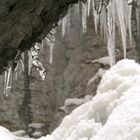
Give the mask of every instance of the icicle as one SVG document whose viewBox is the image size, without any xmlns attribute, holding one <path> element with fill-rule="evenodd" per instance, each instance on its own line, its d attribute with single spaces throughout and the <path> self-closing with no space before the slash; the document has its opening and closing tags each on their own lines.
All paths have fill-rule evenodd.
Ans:
<svg viewBox="0 0 140 140">
<path fill-rule="evenodd" d="M 112 4 L 113 5 L 109 5 L 107 10 L 108 10 L 107 18 L 108 36 L 107 35 L 108 39 L 107 37 L 108 41 L 108 45 L 107 43 L 108 48 L 108 52 L 110 57 L 110 64 L 112 67 L 113 63 L 114 65 L 116 60 L 115 55 L 115 23 L 114 16 L 115 10 L 114 12 L 115 8 L 114 10 L 115 4 L 114 0 Z"/>
<path fill-rule="evenodd" d="M 63 38 L 66 32 L 66 22 L 67 24 L 66 20 L 67 22 L 67 17 L 65 16 L 62 20 L 62 36 Z"/>
<path fill-rule="evenodd" d="M 4 87 L 4 91 L 3 94 L 5 95 L 6 99 L 10 93 L 12 87 L 13 77 L 13 73 L 12 68 L 13 70 L 13 65 L 11 61 L 10 61 L 8 65 L 6 72 L 5 70 L 5 74 Z"/>
<path fill-rule="evenodd" d="M 50 45 L 50 59 L 49 63 L 52 64 L 53 60 L 53 49 L 54 45 Z"/>
<path fill-rule="evenodd" d="M 130 43 L 130 47 L 132 47 L 132 33 L 131 20 L 132 10 L 132 6 L 131 4 L 128 8 L 128 25 L 129 37 Z"/>
<path fill-rule="evenodd" d="M 107 27 L 107 15 L 105 6 L 104 5 L 101 13 L 100 16 L 100 25 L 101 35 L 104 39 L 105 40 L 106 40 L 108 35 L 107 32 L 108 32 Z"/>
<path fill-rule="evenodd" d="M 116 0 L 116 4 L 118 16 L 118 21 L 119 19 L 121 33 L 123 46 L 124 58 L 126 58 L 126 36 L 127 38 L 126 33 L 126 29 L 127 29 L 125 21 L 125 16 L 128 16 L 126 15 L 125 15 L 124 11 L 126 10 L 124 5 L 126 4 L 126 1 L 122 0 L 124 1 L 120 0 Z"/>
<path fill-rule="evenodd" d="M 43 52 L 44 48 L 44 41 L 42 39 L 41 46 L 41 54 Z"/>
<path fill-rule="evenodd" d="M 29 76 L 31 73 L 31 69 L 33 64 L 32 61 L 33 61 L 31 51 L 28 51 L 28 72 Z"/>
<path fill-rule="evenodd" d="M 8 97 L 7 96 L 7 78 L 8 72 L 6 70 L 4 73 L 4 93 L 3 91 L 4 96 Z"/>
<path fill-rule="evenodd" d="M 99 16 L 96 11 L 94 7 L 95 7 L 95 3 L 94 2 L 96 1 L 92 0 L 92 4 L 93 14 L 95 27 L 95 32 L 97 33 L 99 21 Z"/>
<path fill-rule="evenodd" d="M 82 24 L 83 32 L 84 34 L 87 30 L 87 8 L 86 4 L 82 3 Z"/>
<path fill-rule="evenodd" d="M 140 9 L 138 7 L 136 10 L 136 15 L 137 27 L 137 36 L 139 36 L 140 34 L 139 30 L 140 32 Z M 140 5 L 140 0 L 138 0 L 137 5 Z"/>
<path fill-rule="evenodd" d="M 87 16 L 89 16 L 91 8 L 91 0 L 87 0 Z"/>
<path fill-rule="evenodd" d="M 74 11 L 75 19 L 76 17 L 79 21 L 79 15 L 80 7 L 79 9 L 79 4 L 80 3 L 74 5 Z"/>
<path fill-rule="evenodd" d="M 121 33 L 123 48 L 124 54 L 124 58 L 126 58 L 126 48 L 127 30 L 129 33 L 130 44 L 132 43 L 132 39 L 131 22 L 131 18 L 132 8 L 130 5 L 129 6 L 125 0 L 121 0 L 105 1 L 98 1 L 92 0 L 93 15 L 94 17 L 95 31 L 97 32 L 99 22 L 100 20 L 100 27 L 101 35 L 107 38 L 107 41 L 109 54 L 112 60 L 111 59 L 111 64 L 112 66 L 114 62 L 115 64 L 115 29 L 117 25 L 119 30 L 117 30 Z M 97 14 L 97 10 L 98 10 L 102 12 L 98 14 Z M 97 2 L 96 4 L 96 8 L 98 9 L 95 9 L 95 2 Z M 139 20 L 139 16 L 137 19 Z M 130 0 L 129 2 L 131 2 Z M 106 11 L 107 9 L 107 13 Z"/>
</svg>

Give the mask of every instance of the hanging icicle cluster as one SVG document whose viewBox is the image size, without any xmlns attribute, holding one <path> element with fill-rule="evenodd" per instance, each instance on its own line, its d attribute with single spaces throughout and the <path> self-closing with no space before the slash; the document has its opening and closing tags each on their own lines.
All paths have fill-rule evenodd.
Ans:
<svg viewBox="0 0 140 140">
<path fill-rule="evenodd" d="M 94 8 L 97 12 L 96 16 L 95 17 L 94 15 L 95 23 L 96 23 L 100 21 L 100 29 L 103 36 L 106 37 L 108 49 L 108 51 L 110 58 L 110 63 L 112 66 L 115 62 L 115 37 L 116 27 L 117 29 L 121 35 L 122 41 L 123 50 L 124 54 L 124 58 L 126 58 L 126 54 L 127 54 L 126 50 L 127 46 L 126 41 L 127 41 L 127 37 L 129 37 L 131 47 L 132 45 L 132 33 L 131 29 L 132 9 L 132 4 L 134 7 L 134 3 L 139 6 L 140 0 L 102 0 L 102 1 L 98 0 L 93 0 L 92 2 L 94 3 Z M 139 16 L 137 19 L 137 24 L 139 27 Z M 137 13 L 139 13 L 140 9 L 137 8 Z M 97 15 L 100 18 L 98 19 L 97 20 Z M 95 28 L 97 29 L 97 24 L 95 24 L 96 26 Z M 99 2 L 100 1 L 102 3 L 97 3 L 97 1 Z M 135 14 L 138 15 L 140 14 Z M 138 26 L 137 29 L 139 28 Z M 95 15 L 95 13 L 93 14 Z"/>
<path fill-rule="evenodd" d="M 7 98 L 11 91 L 12 87 L 12 85 L 14 77 L 15 77 L 16 81 L 19 74 L 20 75 L 23 70 L 24 72 L 24 65 L 23 60 L 21 54 L 21 53 L 19 50 L 18 52 L 14 60 L 15 61 L 10 61 L 8 62 L 8 66 L 7 66 L 5 71 L 4 74 L 4 89 L 3 93 L 6 98 Z"/>
<path fill-rule="evenodd" d="M 79 22 L 80 18 L 80 4 L 74 4 L 73 7 L 71 7 L 68 11 L 67 15 L 62 19 L 61 20 L 62 33 L 62 37 L 63 37 L 68 33 L 69 33 L 71 26 L 71 21 L 74 20 L 78 20 Z"/>
<path fill-rule="evenodd" d="M 17 80 L 17 78 L 21 73 L 22 72 L 24 71 L 24 53 L 21 53 L 21 51 L 18 51 L 18 52 L 14 60 L 15 61 L 9 61 L 4 74 L 4 91 L 3 93 L 6 98 L 7 98 L 11 91 L 12 87 L 12 85 L 14 78 Z M 35 45 L 29 50 L 28 51 L 28 75 L 32 74 L 31 73 L 32 66 L 36 66 L 34 67 L 39 71 L 40 77 L 41 75 L 42 80 L 44 80 L 47 74 L 46 69 L 42 63 L 41 62 L 39 58 L 40 53 L 41 45 L 40 43 L 35 43 Z"/>
<path fill-rule="evenodd" d="M 14 76 L 17 81 L 17 77 L 24 71 L 24 53 L 20 53 L 22 52 L 20 51 L 19 50 L 14 60 L 9 62 L 7 67 L 6 68 L 5 72 L 4 87 L 4 93 L 3 93 L 5 97 L 8 97 L 11 91 L 13 80 Z M 36 68 L 40 75 L 43 81 L 46 77 L 47 73 L 46 69 L 42 63 L 41 62 L 39 57 L 41 52 L 42 50 L 43 52 L 43 40 L 42 43 L 35 43 L 33 47 L 32 46 L 30 50 L 28 50 L 28 73 L 30 76 L 32 67 L 33 65 Z M 53 60 L 53 50 L 55 43 L 55 39 L 56 29 L 52 29 L 45 39 L 46 39 L 49 47 L 50 53 L 50 58 L 49 63 L 52 64 Z"/>
<path fill-rule="evenodd" d="M 83 32 L 84 34 L 87 30 L 87 19 L 90 14 L 92 8 L 94 19 L 95 29 L 96 33 L 98 29 L 98 26 L 100 26 L 100 31 L 105 40 L 107 40 L 108 51 L 110 58 L 110 63 L 112 66 L 115 62 L 116 61 L 115 56 L 115 36 L 116 28 L 117 28 L 121 35 L 122 41 L 123 50 L 124 54 L 124 58 L 126 58 L 126 50 L 127 46 L 126 41 L 128 36 L 130 40 L 130 44 L 132 44 L 132 40 L 131 25 L 132 4 L 134 1 L 140 3 L 140 0 L 87 0 L 87 2 L 85 3 L 79 2 L 79 4 L 73 5 L 76 7 L 75 10 L 76 15 L 79 15 L 81 9 L 82 13 L 81 17 Z M 70 12 L 68 12 L 67 16 L 63 18 L 62 23 L 62 35 L 63 37 L 68 30 L 70 22 Z M 139 16 L 137 16 L 137 22 L 139 22 Z M 138 8 L 137 13 L 139 13 L 139 9 Z M 81 8 L 80 6 L 81 4 Z"/>
<path fill-rule="evenodd" d="M 84 3 L 80 2 L 77 4 L 73 5 L 74 14 L 75 15 L 71 15 L 72 11 L 71 13 L 72 8 L 70 8 L 67 15 L 63 18 L 61 22 L 62 30 L 62 36 L 63 36 L 68 32 L 69 32 L 71 25 L 71 17 L 74 16 L 74 19 L 78 19 L 78 21 L 82 22 L 81 25 L 82 25 L 83 33 L 87 32 L 87 19 L 91 12 L 92 11 L 93 13 L 95 28 L 96 33 L 100 27 L 101 36 L 106 40 L 107 44 L 108 51 L 110 58 L 110 64 L 112 65 L 116 62 L 115 55 L 115 36 L 116 28 L 117 28 L 121 35 L 123 48 L 124 56 L 125 59 L 126 57 L 126 47 L 127 49 L 126 40 L 129 35 L 130 43 L 131 45 L 132 40 L 131 25 L 132 5 L 134 2 L 138 5 L 140 5 L 140 0 L 88 0 Z M 13 76 L 12 73 L 17 70 L 16 75 L 18 75 L 19 71 L 22 71 L 24 66 L 21 57 L 17 57 L 20 59 L 18 59 L 14 62 L 10 63 L 10 61 L 6 69 L 5 74 L 5 80 L 4 93 L 7 97 L 12 86 L 12 80 L 11 80 Z M 44 66 L 43 65 L 39 60 L 38 53 L 36 56 L 37 50 L 35 47 L 36 45 L 28 52 L 29 58 L 29 73 L 30 73 L 32 65 L 32 64 L 36 66 L 42 78 L 43 79 L 44 79 L 46 75 L 46 71 Z M 46 39 L 48 44 L 50 48 L 50 64 L 52 64 L 53 60 L 53 50 L 55 43 L 55 36 L 56 30 L 52 29 L 45 39 Z M 140 10 L 138 7 L 136 11 L 137 23 L 137 29 L 139 29 L 139 20 Z M 43 44 L 42 42 L 41 48 L 43 49 Z M 18 56 L 22 55 L 19 52 Z M 15 62 L 16 66 L 13 66 Z M 138 34 L 140 34 L 139 31 Z"/>
<path fill-rule="evenodd" d="M 138 37 L 140 34 L 139 30 L 140 32 L 140 8 L 139 10 L 140 7 L 136 9 L 136 14 L 137 26 L 137 33 Z M 140 6 L 140 0 L 137 1 L 137 6 Z"/>
<path fill-rule="evenodd" d="M 92 0 L 94 8 L 93 12 L 95 24 L 95 28 L 97 31 L 99 21 L 100 23 L 100 28 L 102 36 L 104 36 L 107 40 L 107 45 L 108 51 L 110 58 L 110 64 L 112 65 L 114 64 L 116 60 L 115 55 L 115 37 L 116 27 L 121 34 L 123 49 L 124 54 L 124 58 L 126 58 L 126 49 L 127 45 L 126 44 L 127 34 L 129 34 L 130 44 L 133 44 L 130 42 L 132 42 L 131 23 L 131 17 L 132 5 L 130 5 L 130 0 L 128 4 L 127 2 L 129 1 L 123 0 Z"/>
</svg>

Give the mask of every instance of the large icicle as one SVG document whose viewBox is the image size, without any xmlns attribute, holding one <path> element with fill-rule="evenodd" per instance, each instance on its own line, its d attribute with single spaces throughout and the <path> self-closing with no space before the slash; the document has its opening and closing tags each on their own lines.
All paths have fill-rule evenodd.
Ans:
<svg viewBox="0 0 140 140">
<path fill-rule="evenodd" d="M 127 17 L 126 12 L 127 11 L 125 11 L 127 6 L 125 5 L 127 4 L 125 0 L 116 0 L 116 4 L 118 16 L 119 24 L 120 24 L 119 27 L 121 31 L 122 41 L 123 44 L 124 58 L 126 58 L 126 39 L 127 35 L 126 34 L 127 28 L 125 18 L 126 15 Z"/>
<path fill-rule="evenodd" d="M 139 30 L 140 32 L 140 9 L 138 7 L 136 10 L 136 14 L 137 26 L 137 33 L 138 37 L 140 34 Z M 140 0 L 138 0 L 137 4 L 140 5 Z"/>
<path fill-rule="evenodd" d="M 87 5 L 83 3 L 82 4 L 82 23 L 83 33 L 87 32 Z"/>
<path fill-rule="evenodd" d="M 87 15 L 89 16 L 91 8 L 91 0 L 87 0 Z"/>
<path fill-rule="evenodd" d="M 99 16 L 96 11 L 94 7 L 95 7 L 95 3 L 94 2 L 96 1 L 92 0 L 92 4 L 93 14 L 94 19 L 95 29 L 96 33 L 97 33 L 99 21 Z"/>
<path fill-rule="evenodd" d="M 74 13 L 75 19 L 78 19 L 78 21 L 80 17 L 79 12 L 80 14 L 80 9 L 79 4 L 75 4 L 74 7 Z"/>
<path fill-rule="evenodd" d="M 62 37 L 64 37 L 66 33 L 68 33 L 70 29 L 71 23 L 70 19 L 71 21 L 71 9 L 69 9 L 67 15 L 63 18 L 61 23 L 63 24 L 61 24 L 62 28 Z M 75 14 L 78 14 L 78 11 L 76 11 L 77 13 Z"/>
<path fill-rule="evenodd" d="M 62 34 L 63 38 L 66 32 L 66 25 L 67 21 L 66 23 L 67 17 L 65 16 L 62 20 Z"/>
</svg>

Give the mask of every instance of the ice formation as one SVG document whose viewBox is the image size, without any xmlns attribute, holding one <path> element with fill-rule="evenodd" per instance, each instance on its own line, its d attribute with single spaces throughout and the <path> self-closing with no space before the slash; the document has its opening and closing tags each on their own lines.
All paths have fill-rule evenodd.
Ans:
<svg viewBox="0 0 140 140">
<path fill-rule="evenodd" d="M 136 15 L 137 25 L 138 36 L 140 34 L 139 32 L 140 30 L 140 26 L 139 28 L 140 24 L 140 11 L 137 7 L 136 11 Z M 138 2 L 138 5 L 140 5 L 140 0 L 136 1 Z"/>
<path fill-rule="evenodd" d="M 127 48 L 126 42 L 127 36 L 128 38 L 127 32 L 128 30 L 130 40 L 130 44 L 132 44 L 132 40 L 131 25 L 131 19 L 132 5 L 130 5 L 124 0 L 112 0 L 114 1 L 110 1 L 110 2 L 106 7 L 106 9 L 104 5 L 101 12 L 99 16 L 100 16 L 100 27 L 101 33 L 105 36 L 107 40 L 108 52 L 111 59 L 110 60 L 111 65 L 112 65 L 116 62 L 115 57 L 115 38 L 116 26 L 121 35 L 122 39 L 123 50 L 124 54 L 124 58 L 126 58 L 126 46 Z"/>
<path fill-rule="evenodd" d="M 140 139 L 140 87 L 139 89 L 140 81 L 140 65 L 133 60 L 124 59 L 120 61 L 104 74 L 100 84 L 98 87 L 96 96 L 93 97 L 93 99 L 75 109 L 72 113 L 64 118 L 62 122 L 58 128 L 54 130 L 52 134 L 42 137 L 38 140 L 136 140 Z M 15 136 L 5 128 L 0 127 L 0 138 L 3 140 L 23 140 L 26 138 L 22 138 Z M 30 140 L 32 139 L 27 138 Z"/>
<path fill-rule="evenodd" d="M 49 47 L 50 51 L 49 55 L 50 53 L 50 56 L 49 63 L 52 64 L 53 62 L 53 51 L 55 44 L 55 39 L 56 29 L 52 29 L 50 32 L 45 38 Z"/>
<path fill-rule="evenodd" d="M 79 6 L 76 4 L 77 8 L 74 8 L 74 11 L 75 15 L 79 15 L 80 12 L 81 14 L 81 20 L 78 20 L 82 22 L 83 33 L 87 32 L 87 19 L 90 14 L 91 11 L 93 11 L 94 22 L 95 26 L 95 30 L 97 33 L 99 24 L 100 26 L 101 35 L 107 43 L 108 52 L 110 57 L 110 65 L 111 65 L 115 64 L 116 60 L 115 55 L 115 38 L 116 26 L 118 31 L 121 34 L 123 50 L 124 54 L 124 58 L 126 58 L 126 48 L 127 46 L 126 41 L 128 36 L 130 40 L 130 44 L 132 45 L 132 41 L 131 24 L 132 0 L 131 1 L 121 0 L 112 0 L 114 1 L 108 0 L 102 0 L 104 1 L 96 0 L 87 0 L 87 2 L 85 3 L 80 3 L 79 1 Z M 70 9 L 66 17 L 63 18 L 62 23 L 62 35 L 64 36 L 69 26 L 70 22 L 69 23 L 71 17 L 69 16 L 70 12 Z M 137 29 L 139 29 L 139 10 L 138 8 L 136 13 L 137 17 Z M 139 0 L 138 3 L 139 5 Z"/>
<path fill-rule="evenodd" d="M 114 65 L 116 61 L 115 56 L 115 37 L 116 27 L 117 27 L 122 37 L 122 41 L 124 54 L 124 58 L 126 58 L 126 46 L 127 32 L 129 33 L 130 43 L 131 45 L 132 43 L 131 22 L 131 17 L 132 7 L 131 2 L 132 4 L 133 0 L 112 0 L 114 1 L 108 0 L 101 0 L 103 1 L 97 0 L 87 0 L 87 2 L 83 3 L 84 2 L 79 2 L 79 4 L 75 4 L 73 7 L 75 19 L 79 19 L 80 20 L 77 20 L 82 22 L 83 33 L 87 32 L 87 19 L 92 9 L 93 12 L 95 28 L 96 33 L 98 29 L 98 25 L 100 25 L 101 34 L 107 41 L 108 51 L 110 58 L 110 65 Z M 52 29 L 46 38 L 48 44 L 50 48 L 50 64 L 52 64 L 53 60 L 53 50 L 55 43 L 55 34 L 56 30 Z M 66 33 L 66 32 L 70 30 L 71 22 L 71 8 L 70 8 L 67 15 L 62 19 L 62 35 L 63 37 Z M 9 70 L 5 71 L 5 79 L 9 79 L 5 81 L 4 94 L 8 97 L 8 93 L 11 89 L 11 84 L 10 80 L 12 76 L 11 66 L 9 67 L 8 65 L 8 69 Z M 139 17 L 140 13 L 138 7 L 136 10 L 137 23 L 138 35 L 139 33 Z M 29 56 L 29 72 L 30 74 L 32 59 L 30 53 Z M 140 4 L 140 0 L 137 1 L 138 6 Z M 41 71 L 41 76 L 42 74 L 44 78 L 44 73 L 43 75 Z M 43 48 L 43 44 L 41 47 Z"/>
<path fill-rule="evenodd" d="M 88 13 L 87 8 L 87 4 L 82 3 L 82 21 L 83 33 L 87 32 L 87 14 L 88 16 L 87 11 Z"/>
</svg>

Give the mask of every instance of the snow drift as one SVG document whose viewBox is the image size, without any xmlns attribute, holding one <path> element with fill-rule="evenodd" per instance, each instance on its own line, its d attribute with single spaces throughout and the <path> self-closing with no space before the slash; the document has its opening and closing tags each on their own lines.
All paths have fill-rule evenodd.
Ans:
<svg viewBox="0 0 140 140">
<path fill-rule="evenodd" d="M 126 60 L 122 60 L 105 73 L 102 79 L 97 91 L 97 95 L 90 101 L 82 105 L 76 109 L 69 115 L 64 118 L 61 124 L 52 134 L 40 139 L 41 140 L 98 140 L 135 140 L 140 139 L 140 87 L 139 89 L 140 83 L 140 65 L 136 63 L 132 60 L 124 59 Z"/>
<path fill-rule="evenodd" d="M 139 85 L 140 87 L 140 65 L 136 63 L 132 60 L 124 59 L 119 62 L 104 74 L 100 84 L 97 90 L 97 95 L 90 101 L 82 105 L 76 109 L 69 115 L 65 117 L 60 125 L 52 134 L 45 137 L 40 138 L 39 140 L 136 140 L 140 139 L 140 90 Z M 17 140 L 17 137 L 14 137 L 10 132 L 6 130 L 0 129 L 0 138 L 5 137 L 3 140 Z M 22 140 L 19 137 L 18 140 Z"/>
</svg>

